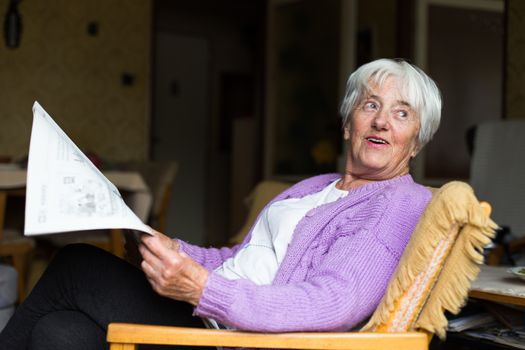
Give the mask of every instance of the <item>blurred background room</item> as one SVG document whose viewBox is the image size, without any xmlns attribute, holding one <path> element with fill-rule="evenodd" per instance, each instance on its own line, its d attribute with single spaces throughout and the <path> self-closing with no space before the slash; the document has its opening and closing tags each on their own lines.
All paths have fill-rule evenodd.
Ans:
<svg viewBox="0 0 525 350">
<path fill-rule="evenodd" d="M 483 123 L 525 119 L 525 0 L 127 0 L 0 0 L 0 13 L 4 24 L 0 49 L 0 153 L 3 169 L 25 166 L 31 130 L 33 101 L 38 101 L 72 139 L 102 170 L 137 170 L 153 195 L 152 213 L 145 220 L 169 234 L 200 245 L 225 245 L 244 226 L 251 190 L 262 180 L 293 182 L 315 174 L 340 170 L 342 149 L 341 124 L 338 109 L 349 73 L 362 64 L 379 57 L 404 58 L 424 69 L 440 86 L 444 101 L 442 124 L 434 140 L 415 160 L 413 178 L 426 185 L 439 186 L 450 180 L 470 181 L 476 126 Z M 23 230 L 23 194 L 7 193 L 4 227 Z M 162 181 L 158 176 L 163 170 L 150 167 L 163 162 L 173 166 Z M 517 163 L 523 159 L 522 148 L 512 150 Z"/>
</svg>

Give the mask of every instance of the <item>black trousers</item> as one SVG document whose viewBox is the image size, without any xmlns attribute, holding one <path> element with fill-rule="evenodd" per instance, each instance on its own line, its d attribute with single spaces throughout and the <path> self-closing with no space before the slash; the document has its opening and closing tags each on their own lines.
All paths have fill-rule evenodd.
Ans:
<svg viewBox="0 0 525 350">
<path fill-rule="evenodd" d="M 109 348 L 105 340 L 107 327 L 110 322 L 146 323 L 151 324 L 196 327 L 205 327 L 200 318 L 192 316 L 193 305 L 163 297 L 152 290 L 142 271 L 123 260 L 95 247 L 83 244 L 76 244 L 65 247 L 58 252 L 31 293 L 19 307 L 0 335 L 0 349 L 19 350 L 61 350 L 72 349 L 97 350 Z M 152 349 L 155 347 L 144 347 L 140 349 Z"/>
</svg>

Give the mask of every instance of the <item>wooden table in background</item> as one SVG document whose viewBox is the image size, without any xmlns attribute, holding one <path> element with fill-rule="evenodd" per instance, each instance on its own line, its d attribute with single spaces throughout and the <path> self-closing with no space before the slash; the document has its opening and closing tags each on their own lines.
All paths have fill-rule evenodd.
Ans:
<svg viewBox="0 0 525 350">
<path fill-rule="evenodd" d="M 143 222 L 147 221 L 151 209 L 153 197 L 150 190 L 145 183 L 140 173 L 129 171 L 113 171 L 103 171 L 103 173 L 122 193 L 126 203 L 130 208 Z M 0 168 L 0 190 L 6 191 L 11 195 L 25 195 L 26 177 L 27 173 L 25 169 L 5 168 Z"/>
<path fill-rule="evenodd" d="M 525 280 L 520 279 L 509 272 L 508 271 L 510 267 L 506 266 L 482 266 L 481 272 L 473 283 L 468 296 L 472 298 L 486 300 L 494 302 L 525 306 Z"/>
</svg>

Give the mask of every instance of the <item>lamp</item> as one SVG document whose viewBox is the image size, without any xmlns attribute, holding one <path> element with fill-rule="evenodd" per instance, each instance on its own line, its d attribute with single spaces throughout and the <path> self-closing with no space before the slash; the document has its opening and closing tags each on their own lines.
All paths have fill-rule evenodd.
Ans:
<svg viewBox="0 0 525 350">
<path fill-rule="evenodd" d="M 20 39 L 22 28 L 22 20 L 20 14 L 18 10 L 18 5 L 21 0 L 11 0 L 6 15 L 4 26 L 4 31 L 7 48 L 14 48 L 18 47 L 20 43 Z"/>
</svg>

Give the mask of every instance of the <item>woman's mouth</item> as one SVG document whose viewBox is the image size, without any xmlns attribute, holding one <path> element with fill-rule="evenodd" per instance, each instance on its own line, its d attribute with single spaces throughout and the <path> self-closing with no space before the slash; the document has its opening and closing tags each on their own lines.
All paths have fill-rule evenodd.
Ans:
<svg viewBox="0 0 525 350">
<path fill-rule="evenodd" d="M 366 140 L 371 143 L 378 145 L 385 145 L 389 143 L 385 140 L 380 138 L 374 137 L 367 137 Z"/>
</svg>

